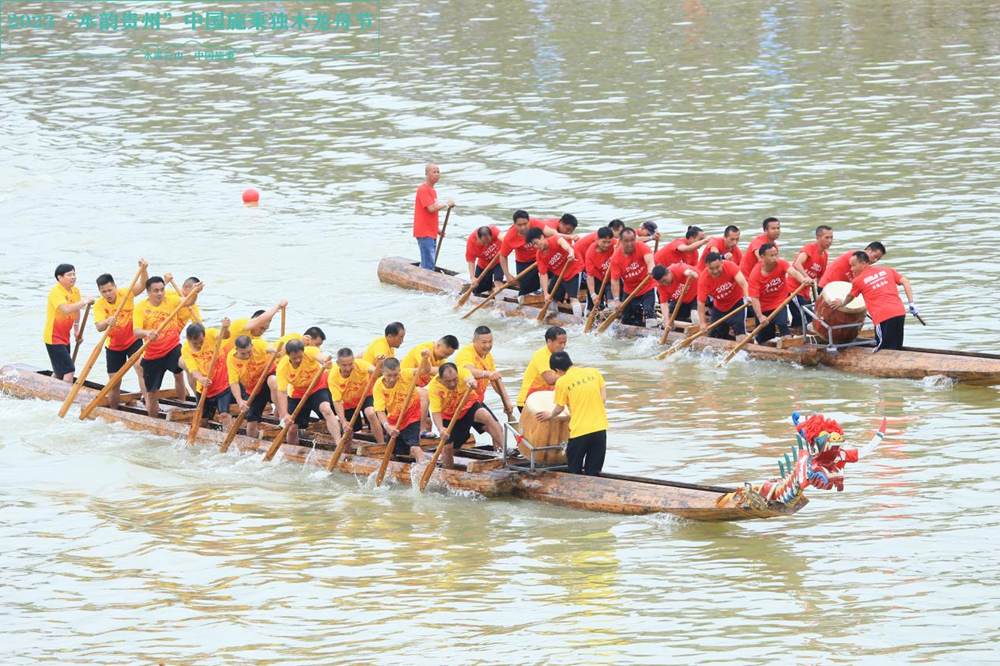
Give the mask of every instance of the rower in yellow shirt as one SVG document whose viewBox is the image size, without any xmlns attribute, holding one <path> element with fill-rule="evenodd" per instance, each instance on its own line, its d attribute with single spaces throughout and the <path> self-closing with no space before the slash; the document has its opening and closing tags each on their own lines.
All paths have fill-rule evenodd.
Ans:
<svg viewBox="0 0 1000 666">
<path fill-rule="evenodd" d="M 511 402 L 501 375 L 497 370 L 492 351 L 494 338 L 491 329 L 486 326 L 480 326 L 475 329 L 471 344 L 461 349 L 456 356 L 455 363 L 458 368 L 469 370 L 477 382 L 477 400 L 485 406 L 485 395 L 487 387 L 494 381 L 494 389 L 498 391 L 506 410 Z M 477 432 L 484 432 L 477 427 Z M 508 414 L 508 420 L 512 415 Z"/>
<path fill-rule="evenodd" d="M 314 413 L 325 422 L 330 435 L 337 439 L 341 436 L 340 425 L 332 406 L 332 399 L 328 386 L 327 378 L 321 375 L 311 394 L 307 396 L 306 392 L 317 373 L 326 373 L 332 366 L 332 357 L 328 354 L 321 352 L 317 346 L 306 347 L 302 340 L 292 339 L 285 346 L 285 356 L 278 365 L 276 373 L 277 383 L 277 405 L 279 417 L 282 423 L 290 426 L 287 436 L 287 442 L 292 445 L 297 445 L 299 440 L 299 431 L 308 427 L 310 413 Z M 302 399 L 307 401 L 295 421 L 291 422 L 291 415 Z"/>
<path fill-rule="evenodd" d="M 205 394 L 204 410 L 201 418 L 209 420 L 218 412 L 220 422 L 227 431 L 232 425 L 230 409 L 234 397 L 230 390 L 226 357 L 232 344 L 223 342 L 213 368 L 211 364 L 219 337 L 224 341 L 231 338 L 229 326 L 231 322 L 227 317 L 221 320 L 221 329 L 207 328 L 202 324 L 195 323 L 189 324 L 186 330 L 186 340 L 182 347 L 181 354 L 187 370 L 195 381 L 196 398 L 200 400 L 201 394 Z"/>
<path fill-rule="evenodd" d="M 362 359 L 355 359 L 353 351 L 345 347 L 338 351 L 336 361 L 337 369 L 329 373 L 328 385 L 333 401 L 334 410 L 340 420 L 342 428 L 346 431 L 357 409 L 362 409 L 362 416 L 367 421 L 377 444 L 385 444 L 383 431 L 375 413 L 373 394 L 364 392 L 376 368 Z"/>
<path fill-rule="evenodd" d="M 428 359 L 433 370 L 441 366 L 459 347 L 458 339 L 452 335 L 445 335 L 437 341 L 426 342 L 417 345 L 410 350 L 401 362 L 401 369 L 408 370 L 418 367 L 423 350 L 430 352 Z M 425 388 L 431 380 L 431 374 L 418 379 L 418 392 L 420 397 L 421 417 L 421 438 L 432 438 L 436 435 L 431 430 L 431 421 L 428 409 L 427 393 Z"/>
<path fill-rule="evenodd" d="M 478 400 L 476 391 L 477 383 L 470 371 L 464 368 L 459 369 L 454 363 L 444 363 L 438 369 L 437 376 L 428 384 L 429 406 L 430 413 L 436 427 L 443 434 L 452 421 L 457 420 L 448 441 L 442 451 L 442 467 L 449 469 L 454 468 L 453 451 L 467 441 L 475 424 L 479 424 L 491 437 L 494 450 L 500 452 L 502 445 L 502 433 L 501 426 L 489 409 Z M 467 386 L 473 389 L 464 404 L 459 404 Z"/>
<path fill-rule="evenodd" d="M 94 302 L 94 297 L 82 297 L 80 291 L 75 285 L 77 279 L 74 266 L 67 264 L 60 264 L 55 270 L 56 285 L 50 289 L 47 302 L 45 327 L 43 331 L 43 338 L 53 370 L 53 377 L 70 383 L 74 382 L 75 368 L 70 351 L 70 334 L 79 342 L 83 341 L 83 331 L 79 330 L 77 314 L 88 305 Z"/>
<path fill-rule="evenodd" d="M 574 366 L 568 353 L 560 351 L 552 354 L 549 367 L 557 374 L 554 400 L 556 407 L 550 412 L 542 412 L 537 415 L 540 422 L 558 416 L 567 407 L 570 412 L 570 436 L 566 450 L 569 472 L 575 474 L 598 475 L 602 470 L 606 454 L 607 432 L 609 425 L 605 406 L 606 400 L 605 380 L 597 369 Z"/>
<path fill-rule="evenodd" d="M 270 345 L 261 338 L 252 338 L 247 335 L 241 335 L 234 338 L 234 347 L 229 352 L 226 358 L 229 388 L 241 412 L 246 412 L 247 436 L 257 437 L 259 433 L 259 426 L 268 403 L 277 403 L 277 391 L 276 364 L 271 367 L 269 375 L 251 404 L 247 401 L 266 368 L 277 345 Z"/>
<path fill-rule="evenodd" d="M 363 355 L 362 359 L 368 363 L 374 365 L 377 357 L 381 356 L 387 358 L 392 358 L 396 357 L 396 351 L 403 343 L 405 336 L 405 328 L 401 322 L 392 322 L 385 327 L 384 335 L 370 343 Z"/>
<path fill-rule="evenodd" d="M 291 332 L 283 336 L 278 339 L 278 344 L 286 344 L 292 340 L 301 340 L 306 348 L 313 347 L 318 348 L 322 346 L 326 339 L 325 333 L 317 325 L 309 328 L 302 334 Z"/>
<path fill-rule="evenodd" d="M 108 273 L 100 275 L 96 281 L 101 297 L 97 299 L 93 308 L 95 326 L 98 332 L 103 332 L 110 328 L 105 349 L 108 376 L 111 377 L 123 367 L 129 358 L 141 348 L 142 342 L 134 335 L 133 326 L 134 299 L 144 291 L 147 278 L 148 263 L 143 259 L 139 259 L 140 277 L 131 291 L 124 288 L 118 288 L 112 275 Z M 119 382 L 111 390 L 108 396 L 110 407 L 115 410 L 119 406 L 121 383 Z M 138 376 L 141 393 L 145 394 L 146 390 L 141 367 L 137 365 L 133 368 Z M 121 310 L 116 318 L 119 305 Z M 124 299 L 123 305 L 120 299 Z"/>
<path fill-rule="evenodd" d="M 257 310 L 251 318 L 241 318 L 233 321 L 231 327 L 231 332 L 234 339 L 242 335 L 246 335 L 254 339 L 261 338 L 269 329 L 273 318 L 282 308 L 287 306 L 288 301 L 282 298 L 278 304 L 267 310 Z"/>
<path fill-rule="evenodd" d="M 532 393 L 543 390 L 553 390 L 558 376 L 550 369 L 549 360 L 553 353 L 564 350 L 567 343 L 567 333 L 562 327 L 554 326 L 546 330 L 545 335 L 546 345 L 535 352 L 525 371 L 517 399 L 517 406 L 519 410 L 523 410 L 526 399 Z"/>
</svg>

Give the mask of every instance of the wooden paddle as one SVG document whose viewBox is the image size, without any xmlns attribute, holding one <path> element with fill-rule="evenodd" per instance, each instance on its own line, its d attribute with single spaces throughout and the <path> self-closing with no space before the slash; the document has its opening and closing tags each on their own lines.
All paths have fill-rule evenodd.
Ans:
<svg viewBox="0 0 1000 666">
<path fill-rule="evenodd" d="M 776 317 L 779 312 L 804 289 L 808 285 L 800 284 L 798 288 L 791 293 L 780 305 L 773 310 L 771 314 L 767 317 L 741 342 L 718 364 L 719 367 L 723 366 L 730 360 L 744 347 L 765 327 Z"/>
<path fill-rule="evenodd" d="M 81 333 L 84 331 L 88 318 L 91 309 L 92 303 L 88 303 L 85 310 L 85 313 L 81 321 L 80 328 Z M 81 338 L 78 338 L 75 343 L 74 349 L 71 358 L 72 362 L 75 364 L 78 354 L 81 342 Z"/>
<path fill-rule="evenodd" d="M 654 244 L 654 251 L 653 249 L 654 254 L 658 251 L 660 242 L 660 238 L 656 236 Z"/>
<path fill-rule="evenodd" d="M 109 325 L 104 331 L 99 342 L 92 352 L 88 360 L 80 374 L 78 375 L 74 384 L 61 407 L 59 413 L 60 418 L 64 418 L 68 410 L 93 367 L 111 332 L 113 327 Z M 142 274 L 143 269 L 140 267 L 125 293 L 130 295 Z M 125 305 L 129 297 L 120 297 L 121 301 L 118 304 L 113 316 L 117 319 Z"/>
<path fill-rule="evenodd" d="M 202 324 L 202 321 L 196 312 L 192 309 L 190 309 L 189 312 L 191 318 L 195 323 Z M 179 296 L 184 295 L 180 288 L 171 276 L 170 283 Z"/>
<path fill-rule="evenodd" d="M 648 282 L 652 279 L 652 275 L 648 274 L 626 299 L 601 325 L 597 330 L 597 334 L 602 333 L 608 329 L 614 321 L 618 319 L 622 315 L 626 308 L 631 302 L 641 291 Z M 608 271 L 610 274 L 610 266 Z"/>
<path fill-rule="evenodd" d="M 252 404 L 262 389 L 266 382 L 277 357 L 280 353 L 285 344 L 280 342 L 271 356 L 262 374 L 256 383 L 247 401 L 248 406 Z M 238 415 L 226 438 L 220 447 L 220 453 L 226 453 L 231 444 L 247 416 L 248 411 L 241 411 Z"/>
<path fill-rule="evenodd" d="M 515 423 L 513 416 L 513 406 L 510 404 L 509 399 L 505 391 L 501 391 L 501 387 L 500 380 L 492 380 L 492 382 L 494 389 L 500 396 L 504 410 L 507 416 L 508 423 Z"/>
<path fill-rule="evenodd" d="M 692 279 L 692 276 L 687 276 L 685 283 L 673 311 L 665 328 L 664 333 L 659 344 L 665 345 L 667 341 L 669 333 L 672 331 L 674 323 L 676 319 Z"/>
<path fill-rule="evenodd" d="M 80 420 L 86 419 L 99 404 L 102 399 L 120 382 L 125 373 L 133 367 L 140 359 L 151 340 L 147 337 L 140 349 L 130 357 L 119 371 L 113 375 L 90 403 L 81 411 Z M 189 295 L 183 298 L 178 305 L 155 331 L 158 336 L 167 327 L 183 308 L 189 305 L 198 292 L 192 291 Z M 98 346 L 98 350 L 102 347 Z"/>
<path fill-rule="evenodd" d="M 398 435 L 390 438 L 383 455 L 376 478 L 376 486 L 379 487 L 384 477 L 388 464 L 392 456 Z M 418 374 L 415 374 L 406 395 L 394 427 L 398 430 L 407 411 L 417 385 Z"/>
<path fill-rule="evenodd" d="M 208 388 L 202 383 L 202 389 L 187 440 L 187 445 L 192 445 L 195 441 L 204 410 L 204 406 L 207 399 L 207 392 Z M 223 329 L 220 330 L 217 337 L 217 341 L 210 360 L 207 377 L 210 381 L 214 375 L 214 372 L 222 346 L 223 338 Z"/>
<path fill-rule="evenodd" d="M 336 465 L 339 460 L 346 445 L 363 409 L 363 404 L 365 399 L 372 390 L 379 376 L 382 361 L 380 360 L 375 363 L 374 368 L 365 389 L 361 400 L 355 410 L 351 420 L 336 447 L 327 465 L 327 471 L 333 472 Z"/>
<path fill-rule="evenodd" d="M 293 424 L 312 394 L 313 390 L 326 369 L 321 365 L 316 374 L 312 379 L 306 391 L 294 410 L 289 419 L 289 423 L 286 423 L 273 441 L 265 455 L 263 461 L 267 462 L 271 461 L 283 442 L 288 431 Z"/>
<path fill-rule="evenodd" d="M 286 330 L 286 310 L 287 306 L 282 306 L 281 309 L 280 332 L 281 337 L 284 337 Z"/>
<path fill-rule="evenodd" d="M 562 283 L 566 270 L 571 262 L 567 259 L 555 283 L 552 288 L 548 293 L 550 298 L 554 299 L 554 295 Z M 548 311 L 549 302 L 543 302 L 538 315 L 535 320 L 542 323 Z M 557 307 L 557 313 L 558 311 L 558 305 Z"/>
<path fill-rule="evenodd" d="M 593 325 L 601 302 L 609 281 L 610 273 L 610 265 L 606 271 L 597 295 L 593 302 L 593 306 L 591 311 L 588 316 L 583 333 L 589 333 Z"/>
<path fill-rule="evenodd" d="M 448 206 L 447 208 L 445 220 L 443 224 L 441 232 L 439 236 L 435 253 L 434 264 L 434 268 L 437 269 L 437 263 L 445 235 L 451 211 L 454 206 Z"/>
<path fill-rule="evenodd" d="M 493 299 L 497 295 L 529 272 L 537 266 L 537 262 L 533 262 L 516 276 L 493 291 L 481 302 L 463 316 L 462 319 L 466 319 Z"/>
<path fill-rule="evenodd" d="M 456 311 L 466 303 L 474 291 L 485 278 L 487 274 L 491 273 L 500 258 L 499 252 L 489 263 L 485 269 L 473 280 L 468 289 L 464 292 L 459 300 L 453 308 L 453 311 Z"/>
<path fill-rule="evenodd" d="M 672 346 L 667 350 L 660 354 L 657 358 L 662 360 L 692 343 L 696 339 L 706 334 L 749 306 L 749 301 L 742 305 L 710 325 L 703 331 L 698 332 L 688 337 Z"/>
<path fill-rule="evenodd" d="M 474 387 L 467 386 L 458 404 L 459 407 L 442 435 L 429 463 L 425 469 L 419 483 L 419 491 L 423 492 L 435 468 L 440 455 L 457 422 L 459 421 L 458 412 L 465 404 Z"/>
</svg>

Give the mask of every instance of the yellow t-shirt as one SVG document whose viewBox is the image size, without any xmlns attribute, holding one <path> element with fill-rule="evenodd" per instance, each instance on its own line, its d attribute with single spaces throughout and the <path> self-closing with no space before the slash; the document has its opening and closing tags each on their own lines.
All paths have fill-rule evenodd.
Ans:
<svg viewBox="0 0 1000 666">
<path fill-rule="evenodd" d="M 118 288 L 115 303 L 110 303 L 102 296 L 98 297 L 93 305 L 95 323 L 100 323 L 113 316 L 121 303 L 120 299 L 125 298 L 125 303 L 120 313 L 116 324 L 108 333 L 106 346 L 113 351 L 125 351 L 137 340 L 133 331 L 134 292 L 126 288 Z"/>
<path fill-rule="evenodd" d="M 477 370 L 487 372 L 491 372 L 496 371 L 496 367 L 492 353 L 488 353 L 485 358 L 480 357 L 471 343 L 458 352 L 455 362 L 459 369 L 466 369 L 471 365 Z M 486 389 L 489 385 L 489 380 L 485 378 L 477 379 L 478 386 L 476 392 L 477 398 L 480 402 L 484 401 Z"/>
<path fill-rule="evenodd" d="M 232 322 L 230 328 L 233 340 L 234 340 L 241 335 L 246 335 L 252 339 L 259 339 L 263 336 L 255 335 L 246 327 L 250 320 L 249 318 L 241 318 Z"/>
<path fill-rule="evenodd" d="M 237 350 L 235 346 L 228 352 L 226 361 L 229 384 L 241 383 L 248 393 L 254 389 L 270 358 L 271 354 L 267 352 L 268 343 L 259 337 L 251 341 L 251 355 L 249 359 L 243 360 L 236 357 Z M 237 336 L 230 337 L 234 343 Z"/>
<path fill-rule="evenodd" d="M 399 377 L 394 387 L 390 389 L 384 386 L 384 378 L 380 377 L 376 382 L 373 388 L 373 401 L 375 410 L 386 414 L 390 424 L 401 430 L 412 423 L 420 420 L 420 405 L 419 398 L 415 391 L 407 410 L 404 418 L 400 419 L 399 414 L 408 391 L 413 382 L 416 375 L 416 370 L 401 370 Z"/>
<path fill-rule="evenodd" d="M 78 288 L 74 286 L 71 291 L 67 291 L 62 285 L 57 284 L 50 290 L 47 302 L 45 327 L 43 333 L 43 339 L 46 344 L 55 345 L 69 345 L 73 326 L 78 313 L 67 315 L 58 310 L 59 305 L 79 303 L 82 299 L 81 294 Z"/>
<path fill-rule="evenodd" d="M 212 397 L 228 389 L 228 372 L 225 362 L 225 356 L 227 352 L 226 341 L 223 341 L 215 367 L 210 375 L 209 370 L 211 362 L 220 333 L 219 329 L 210 328 L 205 331 L 205 338 L 200 349 L 195 352 L 189 340 L 185 340 L 181 350 L 181 354 L 189 372 L 195 370 L 204 376 L 211 376 L 212 384 L 209 390 L 208 397 Z M 201 381 L 196 384 L 196 389 L 200 394 L 202 390 Z"/>
<path fill-rule="evenodd" d="M 551 370 L 549 362 L 552 353 L 546 345 L 535 352 L 525 371 L 521 386 L 516 403 L 518 407 L 523 407 L 526 399 L 531 393 L 542 390 L 554 390 L 547 383 L 543 377 L 543 373 Z"/>
<path fill-rule="evenodd" d="M 303 335 L 296 333 L 287 333 L 286 335 L 282 336 L 278 339 L 277 344 L 286 344 L 292 340 L 300 340 L 304 341 Z M 309 349 L 308 345 L 306 348 Z"/>
<path fill-rule="evenodd" d="M 459 368 L 458 379 L 458 384 L 455 390 L 450 390 L 444 385 L 439 376 L 435 376 L 428 386 L 429 409 L 430 413 L 440 413 L 443 420 L 448 421 L 453 419 L 457 409 L 459 419 L 465 414 L 469 407 L 478 401 L 476 390 L 471 392 L 465 404 L 459 409 L 459 402 L 466 389 L 466 380 L 471 376 L 471 372 L 464 368 Z"/>
<path fill-rule="evenodd" d="M 353 370 L 347 378 L 343 377 L 337 367 L 329 372 L 328 385 L 334 402 L 342 402 L 345 410 L 355 409 L 366 397 L 364 393 L 371 375 L 369 371 L 374 367 L 362 359 L 354 359 Z"/>
<path fill-rule="evenodd" d="M 370 364 L 374 365 L 376 358 L 381 355 L 387 358 L 391 357 L 395 357 L 395 348 L 390 346 L 385 336 L 382 336 L 371 343 L 364 353 L 362 359 Z"/>
<path fill-rule="evenodd" d="M 197 323 L 203 323 L 200 310 L 195 303 L 181 310 L 178 314 L 182 327 L 190 321 Z M 165 299 L 170 298 L 174 298 L 174 308 L 186 296 L 171 289 L 171 291 L 165 291 Z"/>
<path fill-rule="evenodd" d="M 605 386 L 605 382 L 600 372 L 596 369 L 573 366 L 555 382 L 554 404 L 570 408 L 570 437 L 577 437 L 608 429 L 609 425 L 604 403 L 601 397 L 601 388 Z"/>
<path fill-rule="evenodd" d="M 290 397 L 297 399 L 302 398 L 316 374 L 321 369 L 321 365 L 317 358 L 322 351 L 316 347 L 306 347 L 299 368 L 293 368 L 289 356 L 284 356 L 277 366 L 277 387 L 279 391 L 287 392 Z M 322 376 L 312 392 L 326 388 Z"/>
</svg>

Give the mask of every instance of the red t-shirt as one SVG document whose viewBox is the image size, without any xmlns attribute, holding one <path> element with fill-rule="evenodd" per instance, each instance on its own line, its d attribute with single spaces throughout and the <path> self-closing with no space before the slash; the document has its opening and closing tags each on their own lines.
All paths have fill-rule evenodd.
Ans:
<svg viewBox="0 0 1000 666">
<path fill-rule="evenodd" d="M 601 252 L 595 242 L 587 252 L 585 263 L 587 274 L 594 277 L 597 281 L 603 281 L 617 246 L 617 244 L 614 240 L 606 252 Z"/>
<path fill-rule="evenodd" d="M 727 250 L 725 246 L 725 242 L 723 237 L 714 237 L 705 246 L 699 258 L 697 265 L 697 270 L 702 271 L 705 267 L 705 258 L 708 253 L 715 252 L 723 257 L 730 252 L 732 253 L 732 261 L 739 267 L 744 255 L 737 245 L 731 250 Z"/>
<path fill-rule="evenodd" d="M 636 241 L 634 252 L 627 257 L 619 246 L 615 251 L 610 262 L 611 280 L 622 279 L 624 283 L 624 294 L 631 294 L 648 275 L 648 270 L 644 257 L 652 253 L 651 249 L 644 243 Z M 637 296 L 643 296 L 654 288 L 654 283 L 650 280 Z"/>
<path fill-rule="evenodd" d="M 716 308 L 722 311 L 729 311 L 741 301 L 743 296 L 742 290 L 735 278 L 741 272 L 738 265 L 734 261 L 722 260 L 722 272 L 718 278 L 714 278 L 707 269 L 701 272 L 698 282 L 698 300 L 704 303 L 710 295 Z"/>
<path fill-rule="evenodd" d="M 763 233 L 752 241 L 742 259 L 740 265 L 740 269 L 748 279 L 752 271 L 759 262 L 759 258 L 754 253 L 764 244 L 770 242 L 766 233 Z M 776 248 L 778 247 L 777 243 L 773 243 Z"/>
<path fill-rule="evenodd" d="M 567 254 L 558 244 L 561 237 L 554 236 L 547 239 L 547 249 L 543 252 L 536 251 L 539 274 L 546 274 L 550 271 L 557 275 L 561 272 L 566 262 Z M 563 279 L 568 280 L 579 274 L 583 269 L 583 262 L 575 258 L 567 268 Z"/>
<path fill-rule="evenodd" d="M 853 282 L 854 276 L 850 264 L 850 258 L 854 253 L 854 251 L 848 251 L 840 256 L 828 265 L 823 274 L 819 282 L 819 287 L 823 288 L 829 283 L 835 281 Z"/>
<path fill-rule="evenodd" d="M 591 247 L 595 245 L 597 240 L 597 231 L 585 235 L 573 245 L 575 254 L 579 259 L 581 261 L 585 262 L 588 253 Z"/>
<path fill-rule="evenodd" d="M 492 260 L 499 252 L 501 247 L 500 232 L 499 228 L 491 224 L 492 240 L 488 245 L 483 245 L 479 243 L 477 237 L 478 229 L 472 232 L 467 239 L 466 254 L 466 261 L 470 262 L 475 260 L 479 268 L 485 269 Z"/>
<path fill-rule="evenodd" d="M 682 245 L 688 244 L 687 238 L 679 238 L 671 241 L 666 245 L 658 250 L 654 256 L 654 264 L 661 265 L 668 267 L 678 263 L 684 263 L 693 267 L 697 264 L 698 254 L 697 250 L 686 252 L 681 252 L 678 248 Z"/>
<path fill-rule="evenodd" d="M 768 275 L 764 276 L 761 271 L 763 264 L 759 261 L 748 278 L 749 296 L 759 298 L 762 312 L 774 311 L 789 294 L 786 273 L 791 265 L 788 261 L 779 258 L 776 265 Z"/>
<path fill-rule="evenodd" d="M 432 213 L 427 210 L 427 207 L 437 202 L 437 195 L 435 190 L 425 182 L 417 189 L 415 203 L 413 236 L 418 238 L 425 237 L 437 238 L 438 232 L 439 216 L 437 212 Z"/>
<path fill-rule="evenodd" d="M 666 268 L 673 276 L 673 282 L 668 286 L 664 286 L 657 283 L 656 286 L 660 303 L 663 304 L 671 302 L 676 302 L 680 297 L 687 278 L 684 271 L 693 269 L 690 265 L 680 262 Z M 690 303 L 694 301 L 697 295 L 697 290 L 698 278 L 693 278 L 683 298 L 683 303 Z"/>
<path fill-rule="evenodd" d="M 514 251 L 516 261 L 524 263 L 532 262 L 536 260 L 536 250 L 525 242 L 525 237 L 518 235 L 516 223 L 508 229 L 504 236 L 500 252 L 504 257 L 508 257 L 512 251 Z M 546 226 L 542 221 L 532 217 L 529 221 L 529 228 L 543 228 Z"/>
<path fill-rule="evenodd" d="M 821 251 L 817 243 L 813 242 L 805 245 L 799 252 L 806 254 L 806 258 L 803 264 L 804 272 L 808 277 L 818 280 L 824 273 L 827 267 L 828 253 Z M 789 293 L 799 287 L 800 283 L 793 277 L 789 275 L 788 282 Z M 800 293 L 811 301 L 811 291 L 807 290 Z"/>
<path fill-rule="evenodd" d="M 907 314 L 896 287 L 900 282 L 901 276 L 896 270 L 890 267 L 879 267 L 871 265 L 852 280 L 851 295 L 857 297 L 860 293 L 864 298 L 868 312 L 876 326 L 887 319 Z"/>
</svg>

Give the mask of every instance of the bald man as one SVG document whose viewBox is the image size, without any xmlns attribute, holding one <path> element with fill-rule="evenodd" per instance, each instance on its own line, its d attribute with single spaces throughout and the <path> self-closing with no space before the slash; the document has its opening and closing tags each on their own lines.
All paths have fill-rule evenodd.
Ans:
<svg viewBox="0 0 1000 666">
<path fill-rule="evenodd" d="M 420 253 L 420 267 L 430 270 L 434 270 L 436 242 L 439 232 L 439 211 L 455 206 L 455 202 L 449 199 L 444 203 L 438 203 L 437 194 L 434 188 L 440 177 L 440 168 L 434 164 L 426 164 L 425 169 L 425 182 L 420 185 L 416 193 L 414 216 L 413 235 L 417 240 Z"/>
</svg>

